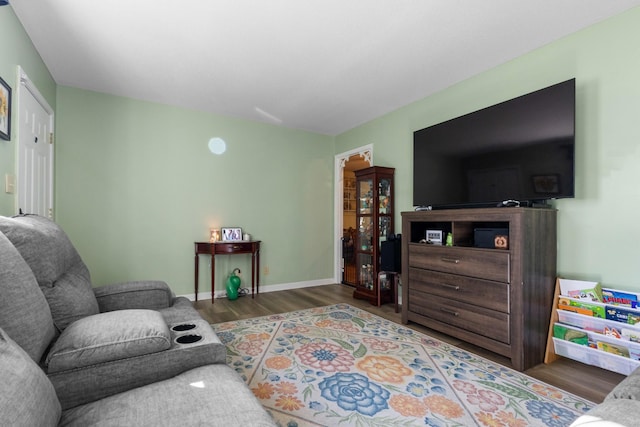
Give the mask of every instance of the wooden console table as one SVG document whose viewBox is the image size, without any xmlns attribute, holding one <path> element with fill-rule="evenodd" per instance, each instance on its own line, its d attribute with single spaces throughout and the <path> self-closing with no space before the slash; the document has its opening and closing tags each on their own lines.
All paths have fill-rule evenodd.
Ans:
<svg viewBox="0 0 640 427">
<path fill-rule="evenodd" d="M 199 254 L 206 254 L 211 256 L 211 302 L 214 303 L 215 277 L 215 255 L 252 254 L 251 291 L 252 299 L 254 296 L 254 291 L 259 294 L 259 259 L 260 241 L 226 241 L 213 243 L 205 242 L 195 242 L 195 299 L 198 300 L 199 278 Z"/>
</svg>

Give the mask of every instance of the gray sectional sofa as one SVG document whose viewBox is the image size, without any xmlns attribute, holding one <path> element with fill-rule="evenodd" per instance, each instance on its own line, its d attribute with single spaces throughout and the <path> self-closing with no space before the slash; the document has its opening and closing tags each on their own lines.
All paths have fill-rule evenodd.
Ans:
<svg viewBox="0 0 640 427">
<path fill-rule="evenodd" d="M 640 368 L 637 368 L 614 388 L 606 397 L 603 402 L 596 406 L 573 422 L 570 427 L 634 427 L 640 425 Z"/>
<path fill-rule="evenodd" d="M 22 215 L 12 218 L 0 217 L 0 425 L 15 426 L 136 426 L 213 425 L 274 426 L 273 421 L 235 371 L 226 365 L 226 350 L 208 323 L 204 321 L 186 298 L 175 297 L 166 283 L 159 281 L 139 281 L 93 288 L 88 269 L 63 230 L 51 220 L 33 215 Z"/>
</svg>

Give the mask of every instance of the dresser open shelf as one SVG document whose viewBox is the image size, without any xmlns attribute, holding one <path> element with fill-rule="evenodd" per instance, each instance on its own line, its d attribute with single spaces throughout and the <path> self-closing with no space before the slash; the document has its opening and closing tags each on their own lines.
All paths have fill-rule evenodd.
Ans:
<svg viewBox="0 0 640 427">
<path fill-rule="evenodd" d="M 402 323 L 411 321 L 458 338 L 510 358 L 514 368 L 520 370 L 527 369 L 543 361 L 553 300 L 556 274 L 556 211 L 550 208 L 498 208 L 441 210 L 402 213 L 402 276 L 404 285 L 402 291 Z M 475 229 L 508 229 L 508 243 L 506 249 L 475 247 Z M 442 230 L 443 234 L 452 233 L 452 246 L 440 246 L 419 242 L 425 238 L 426 230 Z"/>
</svg>

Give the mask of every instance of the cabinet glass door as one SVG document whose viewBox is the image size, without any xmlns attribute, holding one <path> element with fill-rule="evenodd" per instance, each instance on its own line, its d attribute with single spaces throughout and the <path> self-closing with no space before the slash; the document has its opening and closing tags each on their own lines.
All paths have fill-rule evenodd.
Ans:
<svg viewBox="0 0 640 427">
<path fill-rule="evenodd" d="M 379 216 L 378 223 L 378 240 L 380 244 L 387 240 L 387 236 L 393 232 L 392 227 L 392 219 L 391 219 L 393 202 L 392 199 L 392 180 L 388 178 L 381 178 L 378 183 L 378 212 Z"/>
<path fill-rule="evenodd" d="M 358 227 L 358 245 L 359 245 L 358 249 L 361 251 L 372 251 L 373 233 L 373 225 L 371 217 L 360 217 Z"/>
<path fill-rule="evenodd" d="M 373 249 L 372 245 L 374 241 L 374 224 L 371 216 L 358 217 L 358 237 L 357 241 L 358 247 L 358 253 L 356 261 L 356 266 L 359 276 L 358 285 L 369 290 L 373 290 L 373 281 L 375 276 L 373 262 Z"/>
<path fill-rule="evenodd" d="M 391 217 L 389 216 L 380 216 L 379 219 L 379 229 L 378 227 L 379 232 L 378 239 L 380 243 L 387 240 L 387 235 L 392 234 L 391 225 Z"/>
<path fill-rule="evenodd" d="M 378 191 L 379 204 L 378 208 L 381 215 L 387 214 L 391 214 L 392 205 L 391 194 L 391 180 L 384 178 L 379 180 Z"/>
<path fill-rule="evenodd" d="M 373 204 L 374 200 L 373 187 L 373 179 L 367 179 L 358 182 L 358 209 L 360 214 L 369 214 L 373 213 Z"/>
<path fill-rule="evenodd" d="M 373 257 L 371 254 L 361 253 L 358 254 L 357 263 L 359 278 L 359 286 L 366 288 L 368 290 L 373 290 L 374 286 L 374 278 L 375 278 L 373 262 Z"/>
</svg>

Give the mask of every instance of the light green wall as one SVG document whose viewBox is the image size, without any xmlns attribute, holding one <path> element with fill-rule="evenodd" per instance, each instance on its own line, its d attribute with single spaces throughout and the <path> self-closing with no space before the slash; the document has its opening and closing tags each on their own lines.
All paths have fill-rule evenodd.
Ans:
<svg viewBox="0 0 640 427">
<path fill-rule="evenodd" d="M 597 280 L 611 287 L 640 291 L 640 223 L 636 214 L 640 209 L 640 42 L 640 7 L 567 37 L 465 81 L 338 136 L 336 140 L 336 154 L 370 143 L 374 144 L 374 164 L 396 167 L 396 211 L 412 210 L 412 135 L 414 131 L 573 77 L 577 80 L 576 179 L 576 198 L 556 201 L 555 205 L 558 209 L 558 275 L 571 278 Z"/>
<path fill-rule="evenodd" d="M 265 285 L 311 281 L 333 276 L 333 155 L 373 143 L 375 164 L 396 167 L 397 212 L 412 209 L 412 131 L 573 77 L 577 79 L 576 199 L 557 201 L 559 212 L 559 275 L 601 281 L 608 286 L 639 290 L 640 264 L 638 260 L 640 228 L 634 214 L 640 207 L 640 148 L 640 43 L 640 7 L 560 40 L 334 138 L 70 88 L 57 87 L 9 6 L 0 10 L 0 37 L 3 41 L 0 75 L 16 89 L 16 66 L 20 63 L 56 111 L 56 219 L 69 233 L 91 270 L 96 284 L 121 280 L 155 278 L 167 280 L 178 294 L 193 293 L 193 241 L 206 239 L 209 226 L 238 225 L 264 242 L 261 264 L 270 270 L 261 280 Z M 15 171 L 15 140 L 0 143 L 0 178 Z M 206 151 L 207 140 L 216 135 L 226 139 L 230 150 L 219 158 Z M 249 272 L 247 259 L 222 256 L 218 262 L 220 275 L 238 266 Z M 14 197 L 0 192 L 0 214 L 11 215 L 14 209 Z M 203 260 L 201 282 L 206 291 L 207 265 Z"/>
<path fill-rule="evenodd" d="M 15 175 L 16 152 L 15 145 L 17 139 L 17 110 L 18 106 L 17 99 L 18 85 L 17 66 L 20 65 L 29 77 L 35 84 L 50 105 L 55 106 L 55 83 L 10 6 L 0 7 L 0 76 L 12 87 L 12 137 L 10 141 L 0 140 L 0 215 L 13 215 L 16 211 L 14 194 L 6 194 L 4 190 L 4 181 L 6 173 Z"/>
<path fill-rule="evenodd" d="M 56 220 L 67 232 L 88 265 L 96 285 L 117 281 L 152 278 L 166 280 L 177 294 L 193 294 L 194 241 L 207 241 L 210 226 L 238 226 L 262 242 L 261 269 L 263 286 L 328 279 L 332 277 L 333 257 L 333 138 L 285 128 L 60 86 L 57 95 L 58 118 L 56 153 Z M 217 256 L 216 290 L 224 290 L 224 277 L 235 267 L 239 267 L 250 285 L 249 256 Z M 210 154 L 207 145 L 211 137 L 222 137 L 227 143 L 227 152 L 220 156 Z M 208 257 L 202 257 L 200 281 L 202 291 L 209 291 Z"/>
</svg>

